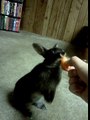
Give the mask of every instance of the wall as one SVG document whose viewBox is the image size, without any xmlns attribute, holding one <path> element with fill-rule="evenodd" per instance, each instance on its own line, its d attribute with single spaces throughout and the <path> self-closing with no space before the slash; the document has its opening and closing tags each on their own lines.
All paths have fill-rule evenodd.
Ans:
<svg viewBox="0 0 90 120">
<path fill-rule="evenodd" d="M 32 32 L 46 36 L 58 39 L 64 40 L 70 42 L 80 30 L 83 26 L 87 26 L 88 24 L 88 0 L 25 0 L 23 10 L 22 21 L 21 25 L 21 29 Z"/>
</svg>

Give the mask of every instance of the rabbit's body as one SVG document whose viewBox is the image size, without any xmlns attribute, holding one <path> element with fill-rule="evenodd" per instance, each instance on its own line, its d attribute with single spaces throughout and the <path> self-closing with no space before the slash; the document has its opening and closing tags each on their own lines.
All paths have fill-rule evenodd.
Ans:
<svg viewBox="0 0 90 120">
<path fill-rule="evenodd" d="M 14 101 L 18 109 L 25 114 L 25 110 L 28 117 L 30 113 L 27 108 L 27 104 L 29 103 L 33 104 L 38 101 L 41 97 L 41 96 L 45 96 L 44 97 L 47 102 L 52 102 L 54 98 L 55 93 L 57 85 L 58 85 L 61 79 L 61 75 L 60 60 L 54 60 L 56 61 L 51 60 L 51 63 L 49 59 L 48 61 L 49 61 L 48 63 L 46 58 L 42 63 L 38 64 L 32 71 L 24 76 L 19 80 L 17 82 L 15 86 L 14 93 L 13 92 L 14 100 Z M 36 46 L 34 47 L 37 47 L 37 45 L 35 44 Z"/>
</svg>

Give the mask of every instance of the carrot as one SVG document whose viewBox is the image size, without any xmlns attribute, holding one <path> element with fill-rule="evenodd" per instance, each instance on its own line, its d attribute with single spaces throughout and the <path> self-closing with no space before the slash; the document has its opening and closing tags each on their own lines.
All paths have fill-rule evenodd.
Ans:
<svg viewBox="0 0 90 120">
<path fill-rule="evenodd" d="M 70 65 L 68 63 L 69 58 L 65 56 L 62 56 L 61 59 L 61 66 L 63 70 L 68 71 L 68 69 Z"/>
</svg>

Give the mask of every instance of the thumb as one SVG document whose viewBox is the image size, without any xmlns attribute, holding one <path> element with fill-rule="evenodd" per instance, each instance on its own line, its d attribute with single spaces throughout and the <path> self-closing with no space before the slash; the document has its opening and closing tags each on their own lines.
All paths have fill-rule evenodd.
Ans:
<svg viewBox="0 0 90 120">
<path fill-rule="evenodd" d="M 78 74 L 81 79 L 86 83 L 87 83 L 88 79 L 88 64 L 76 56 L 71 57 L 68 61 L 68 63 L 70 66 L 74 66 L 77 71 Z"/>
</svg>

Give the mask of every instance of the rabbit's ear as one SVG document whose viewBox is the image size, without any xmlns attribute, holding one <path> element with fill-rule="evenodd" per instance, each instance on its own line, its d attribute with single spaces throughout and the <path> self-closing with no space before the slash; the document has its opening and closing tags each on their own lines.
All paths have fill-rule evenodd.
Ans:
<svg viewBox="0 0 90 120">
<path fill-rule="evenodd" d="M 58 48 L 58 44 L 56 44 L 52 47 L 54 48 Z"/>
<path fill-rule="evenodd" d="M 37 52 L 38 53 L 44 57 L 44 56 L 46 52 L 48 50 L 41 45 L 36 43 L 31 44 L 33 45 L 33 47 Z"/>
</svg>

